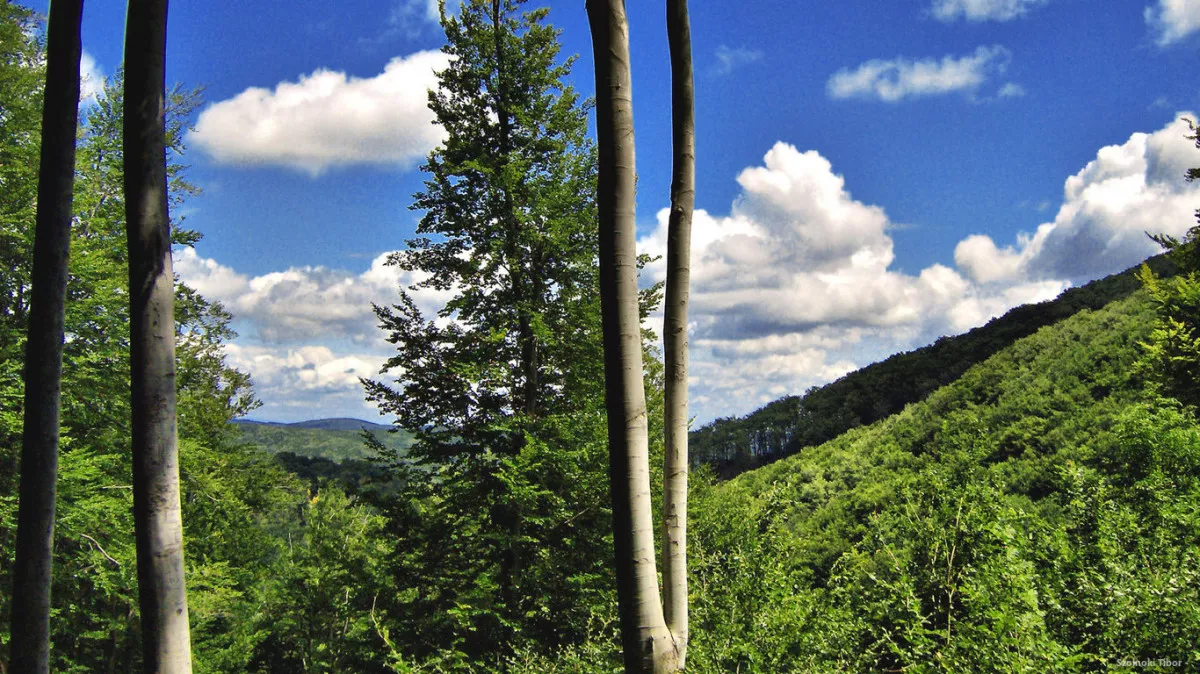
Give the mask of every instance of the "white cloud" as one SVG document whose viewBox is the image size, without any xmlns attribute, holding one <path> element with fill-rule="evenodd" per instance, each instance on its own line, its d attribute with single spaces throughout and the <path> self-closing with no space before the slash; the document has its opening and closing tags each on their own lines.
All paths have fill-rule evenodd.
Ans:
<svg viewBox="0 0 1200 674">
<path fill-rule="evenodd" d="M 345 416 L 384 422 L 376 417 L 378 412 L 366 403 L 359 378 L 376 377 L 387 355 L 379 353 L 338 353 L 322 343 L 284 348 L 242 343 L 238 341 L 226 346 L 227 362 L 230 366 L 251 374 L 257 396 L 264 401 L 264 407 L 255 413 L 256 418 L 278 421 L 296 421 L 322 417 Z"/>
<path fill-rule="evenodd" d="M 361 396 L 360 377 L 374 377 L 382 365 L 386 357 L 370 355 L 336 355 L 331 348 L 321 345 L 307 345 L 279 350 L 264 347 L 233 344 L 226 347 L 230 365 L 253 373 L 256 386 L 261 389 L 299 391 L 321 394 L 355 393 Z"/>
<path fill-rule="evenodd" d="M 714 53 L 717 60 L 717 65 L 713 72 L 719 75 L 725 75 L 742 66 L 761 60 L 763 51 L 748 49 L 743 47 L 731 48 L 725 45 L 719 45 Z"/>
<path fill-rule="evenodd" d="M 934 0 L 931 10 L 934 17 L 940 21 L 949 23 L 961 18 L 971 22 L 998 21 L 1008 21 L 1026 15 L 1030 9 L 1046 4 L 1047 0 Z"/>
<path fill-rule="evenodd" d="M 980 46 L 974 53 L 959 57 L 948 55 L 939 60 L 931 58 L 916 60 L 900 57 L 890 60 L 870 60 L 853 69 L 840 69 L 827 82 L 827 94 L 834 99 L 862 98 L 875 99 L 890 103 L 909 98 L 946 94 L 956 92 L 975 93 L 992 75 L 1004 73 L 1011 59 L 1011 52 L 1002 46 Z"/>
<path fill-rule="evenodd" d="M 1125 143 L 1102 148 L 1088 165 L 1065 181 L 1063 202 L 1053 221 L 1041 224 L 1032 235 L 1019 236 L 1016 245 L 999 249 L 989 236 L 974 235 L 957 244 L 955 261 L 973 280 L 984 283 L 1025 278 L 1040 279 L 1063 278 L 1087 280 L 1125 269 L 1160 250 L 1145 233 L 1165 233 L 1180 236 L 1195 224 L 1194 213 L 1200 197 L 1200 184 L 1185 183 L 1184 172 L 1197 161 L 1194 143 L 1183 137 L 1188 130 L 1184 117 L 1194 118 L 1194 113 L 1181 113 L 1170 123 L 1154 133 L 1133 133 Z"/>
<path fill-rule="evenodd" d="M 1164 47 L 1179 41 L 1200 30 L 1200 0 L 1158 0 L 1157 5 L 1148 7 L 1144 11 L 1145 21 L 1156 35 L 1158 45 Z"/>
<path fill-rule="evenodd" d="M 893 261 L 892 223 L 883 208 L 855 200 L 828 160 L 815 151 L 804 152 L 779 142 L 764 157 L 762 165 L 745 169 L 737 178 L 742 190 L 726 217 L 697 210 L 693 223 L 691 309 L 692 412 L 702 419 L 748 411 L 770 400 L 827 382 L 854 368 L 945 335 L 971 329 L 1021 302 L 1043 300 L 1057 295 L 1066 285 L 1059 281 L 976 284 L 952 268 L 937 263 L 912 276 L 890 269 Z M 639 241 L 641 251 L 657 255 L 665 253 L 667 209 L 658 212 L 658 227 Z M 645 271 L 651 280 L 662 280 L 666 270 L 661 260 Z"/>
<path fill-rule="evenodd" d="M 979 283 L 989 283 L 999 281 L 1013 281 L 1022 275 L 1024 261 L 1021 254 L 1010 246 L 1000 250 L 989 236 L 975 234 L 959 242 L 955 249 L 954 258 L 957 267 L 967 273 L 970 278 Z M 1028 237 L 1021 243 L 1026 244 Z"/>
<path fill-rule="evenodd" d="M 339 338 L 362 344 L 377 343 L 383 336 L 376 326 L 377 320 L 371 309 L 371 303 L 386 305 L 395 303 L 400 286 L 407 287 L 426 278 L 425 274 L 404 271 L 385 263 L 390 253 L 378 254 L 368 270 L 360 274 L 320 267 L 296 267 L 251 278 L 213 260 L 201 257 L 190 247 L 176 252 L 174 266 L 181 279 L 206 297 L 220 302 L 238 318 L 252 325 L 254 338 L 266 344 L 296 344 L 315 338 Z M 415 302 L 427 317 L 432 318 L 450 296 L 450 291 L 422 289 L 411 293 Z"/>
<path fill-rule="evenodd" d="M 294 82 L 281 82 L 272 89 L 253 87 L 232 98 L 212 104 L 201 112 L 189 141 L 219 162 L 240 165 L 278 165 L 305 171 L 316 175 L 332 167 L 359 164 L 410 166 L 431 151 L 441 140 L 445 132 L 434 124 L 434 114 L 427 108 L 427 91 L 436 86 L 435 71 L 445 67 L 448 57 L 436 51 L 424 51 L 392 59 L 381 74 L 368 78 L 351 77 L 342 72 L 321 69 Z"/>
<path fill-rule="evenodd" d="M 398 290 L 427 278 L 422 274 L 406 272 L 386 263 L 390 253 L 379 254 L 367 270 L 359 274 L 322 267 L 296 267 L 252 277 L 197 254 L 193 248 L 182 248 L 175 252 L 174 269 L 184 281 L 208 299 L 218 301 L 234 314 L 235 325 L 241 334 L 228 348 L 228 363 L 251 374 L 259 397 L 267 403 L 257 417 L 274 420 L 299 420 L 321 416 L 373 417 L 375 410 L 366 403 L 358 378 L 377 376 L 381 365 L 394 351 L 379 326 L 370 304 L 389 305 L 398 301 Z M 443 307 L 451 292 L 422 289 L 409 292 L 425 317 L 431 319 Z"/>
<path fill-rule="evenodd" d="M 856 200 L 826 157 L 780 142 L 737 177 L 741 190 L 725 216 L 697 210 L 693 226 L 690 355 L 691 412 L 703 423 L 715 417 L 748 412 L 775 398 L 828 382 L 857 367 L 979 325 L 1017 305 L 1052 298 L 1071 284 L 1123 269 L 1157 251 L 1143 231 L 1181 234 L 1193 223 L 1200 187 L 1183 182 L 1183 171 L 1197 162 L 1181 116 L 1157 132 L 1133 134 L 1125 143 L 1100 149 L 1095 159 L 1065 183 L 1063 202 L 1054 220 L 1004 247 L 985 235 L 966 236 L 954 250 L 954 267 L 936 263 L 912 275 L 893 269 L 892 222 L 882 207 Z M 420 279 L 385 264 L 387 253 L 377 257 L 368 270 L 358 274 L 319 267 L 296 268 L 250 277 L 184 248 L 175 266 L 183 279 L 233 311 L 244 334 L 231 351 L 231 362 L 249 370 L 268 405 L 260 416 L 296 419 L 329 414 L 370 415 L 358 386 L 359 376 L 371 376 L 394 349 L 384 342 L 368 304 L 394 302 L 397 288 Z M 638 241 L 642 252 L 665 253 L 667 209 L 658 213 L 657 226 Z M 418 291 L 414 299 L 428 316 L 444 305 L 449 292 Z M 666 267 L 661 259 L 645 271 L 649 281 L 663 279 Z"/>
<path fill-rule="evenodd" d="M 88 105 L 95 103 L 99 95 L 103 93 L 105 75 L 102 69 L 90 53 L 82 51 L 80 62 L 80 76 L 81 80 L 80 97 L 81 104 Z"/>
</svg>

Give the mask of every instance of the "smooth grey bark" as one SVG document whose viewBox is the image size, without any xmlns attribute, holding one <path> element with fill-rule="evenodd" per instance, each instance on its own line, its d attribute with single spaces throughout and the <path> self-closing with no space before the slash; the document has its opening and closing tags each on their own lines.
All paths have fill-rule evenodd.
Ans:
<svg viewBox="0 0 1200 674">
<path fill-rule="evenodd" d="M 31 301 L 24 373 L 24 415 L 16 547 L 13 581 L 10 663 L 13 672 L 49 673 L 51 583 L 59 432 L 60 400 L 70 233 L 80 81 L 82 0 L 52 0 L 47 33 L 47 61 L 43 108 Z"/>
<path fill-rule="evenodd" d="M 167 192 L 165 118 L 165 64 L 167 0 L 129 0 L 126 31 L 123 141 L 130 284 L 131 390 L 134 508 L 144 667 L 144 672 L 172 674 L 191 671 L 188 614 L 185 586 L 176 427 L 174 284 L 172 269 Z"/>
<path fill-rule="evenodd" d="M 668 234 L 664 319 L 665 405 L 663 592 L 665 620 L 675 644 L 677 669 L 684 669 L 688 636 L 688 591 L 686 534 L 687 530 L 688 462 L 688 340 L 687 335 L 690 269 L 691 228 L 695 193 L 695 167 L 694 98 L 690 27 L 686 0 L 667 0 L 667 32 L 671 59 L 673 142 L 673 174 Z"/>
<path fill-rule="evenodd" d="M 650 486 L 647 415 L 643 377 L 642 342 L 638 299 L 635 212 L 635 161 L 627 19 L 623 0 L 587 0 L 586 6 L 593 40 L 597 103 L 599 252 L 602 328 L 605 361 L 606 399 L 616 574 L 624 660 L 627 673 L 674 671 L 674 651 L 658 592 Z"/>
</svg>

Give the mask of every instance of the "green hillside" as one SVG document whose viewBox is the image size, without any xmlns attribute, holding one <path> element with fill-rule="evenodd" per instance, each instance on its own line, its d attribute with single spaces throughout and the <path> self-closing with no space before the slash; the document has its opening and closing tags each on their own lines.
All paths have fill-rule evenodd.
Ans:
<svg viewBox="0 0 1200 674">
<path fill-rule="evenodd" d="M 714 672 L 935 672 L 1133 671 L 1121 661 L 1173 661 L 1179 665 L 1139 667 L 1138 671 L 1183 671 L 1200 663 L 1200 434 L 1194 415 L 1144 390 L 1135 365 L 1154 320 L 1154 306 L 1140 291 L 1097 311 L 1087 310 L 1017 341 L 901 413 L 721 484 L 695 487 L 691 504 L 694 613 L 689 671 Z"/>
<path fill-rule="evenodd" d="M 370 452 L 362 440 L 360 428 L 350 429 L 346 423 L 333 428 L 314 426 L 314 422 L 301 422 L 297 424 L 283 424 L 242 422 L 236 424 L 246 442 L 273 454 L 290 453 L 300 457 L 321 458 L 339 462 L 355 459 L 364 460 L 370 457 Z M 370 432 L 388 447 L 402 451 L 408 450 L 413 441 L 411 435 L 403 431 L 392 433 L 384 426 L 370 425 Z"/>
</svg>

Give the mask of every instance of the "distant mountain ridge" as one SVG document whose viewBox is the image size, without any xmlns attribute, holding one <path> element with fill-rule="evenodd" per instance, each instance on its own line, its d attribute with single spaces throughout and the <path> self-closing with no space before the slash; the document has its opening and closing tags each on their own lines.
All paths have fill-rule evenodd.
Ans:
<svg viewBox="0 0 1200 674">
<path fill-rule="evenodd" d="M 364 429 L 386 446 L 404 453 L 414 442 L 412 435 L 404 431 L 393 431 L 393 427 L 352 418 L 326 418 L 290 423 L 243 419 L 234 421 L 244 441 L 277 456 L 289 454 L 310 459 L 321 459 L 339 463 L 356 460 L 362 461 L 372 457 L 373 453 L 364 442 L 362 435 Z"/>
<path fill-rule="evenodd" d="M 354 418 L 342 417 L 335 417 L 293 422 L 282 422 L 248 419 L 237 419 L 233 423 L 241 424 L 306 429 L 341 431 L 356 431 L 364 429 L 371 431 L 389 430 L 391 426 Z"/>
</svg>

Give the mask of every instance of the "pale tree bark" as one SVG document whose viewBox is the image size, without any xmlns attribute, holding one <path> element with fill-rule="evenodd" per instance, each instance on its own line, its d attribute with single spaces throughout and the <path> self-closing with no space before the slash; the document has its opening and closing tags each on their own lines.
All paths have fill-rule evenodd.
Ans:
<svg viewBox="0 0 1200 674">
<path fill-rule="evenodd" d="M 690 275 L 691 224 L 694 204 L 695 153 L 693 72 L 687 0 L 667 0 L 667 30 L 670 52 L 672 78 L 673 174 L 668 232 L 664 327 L 665 382 L 665 417 L 663 591 L 666 624 L 674 640 L 677 668 L 684 669 L 688 636 L 688 594 L 686 550 L 688 478 L 688 347 L 687 329 Z"/>
<path fill-rule="evenodd" d="M 11 671 L 41 674 L 49 671 L 50 609 L 61 382 L 70 233 L 80 81 L 82 0 L 54 0 L 50 6 L 47 36 L 47 61 L 42 128 L 31 297 L 24 375 L 25 390 L 23 434 L 10 645 Z"/>
<path fill-rule="evenodd" d="M 134 508 L 144 666 L 145 673 L 191 672 L 188 614 L 185 587 L 175 410 L 174 297 L 167 194 L 165 116 L 165 64 L 167 0 L 130 0 L 127 13 L 125 54 L 124 127 L 125 192 L 130 279 L 132 444 L 134 471 Z"/>
<path fill-rule="evenodd" d="M 593 39 L 597 103 L 599 247 L 602 323 L 604 351 L 616 575 L 624 660 L 627 673 L 675 671 L 673 640 L 666 625 L 658 592 L 650 487 L 647 416 L 643 378 L 642 349 L 638 299 L 635 212 L 635 162 L 627 20 L 623 0 L 587 0 L 586 6 Z"/>
</svg>

